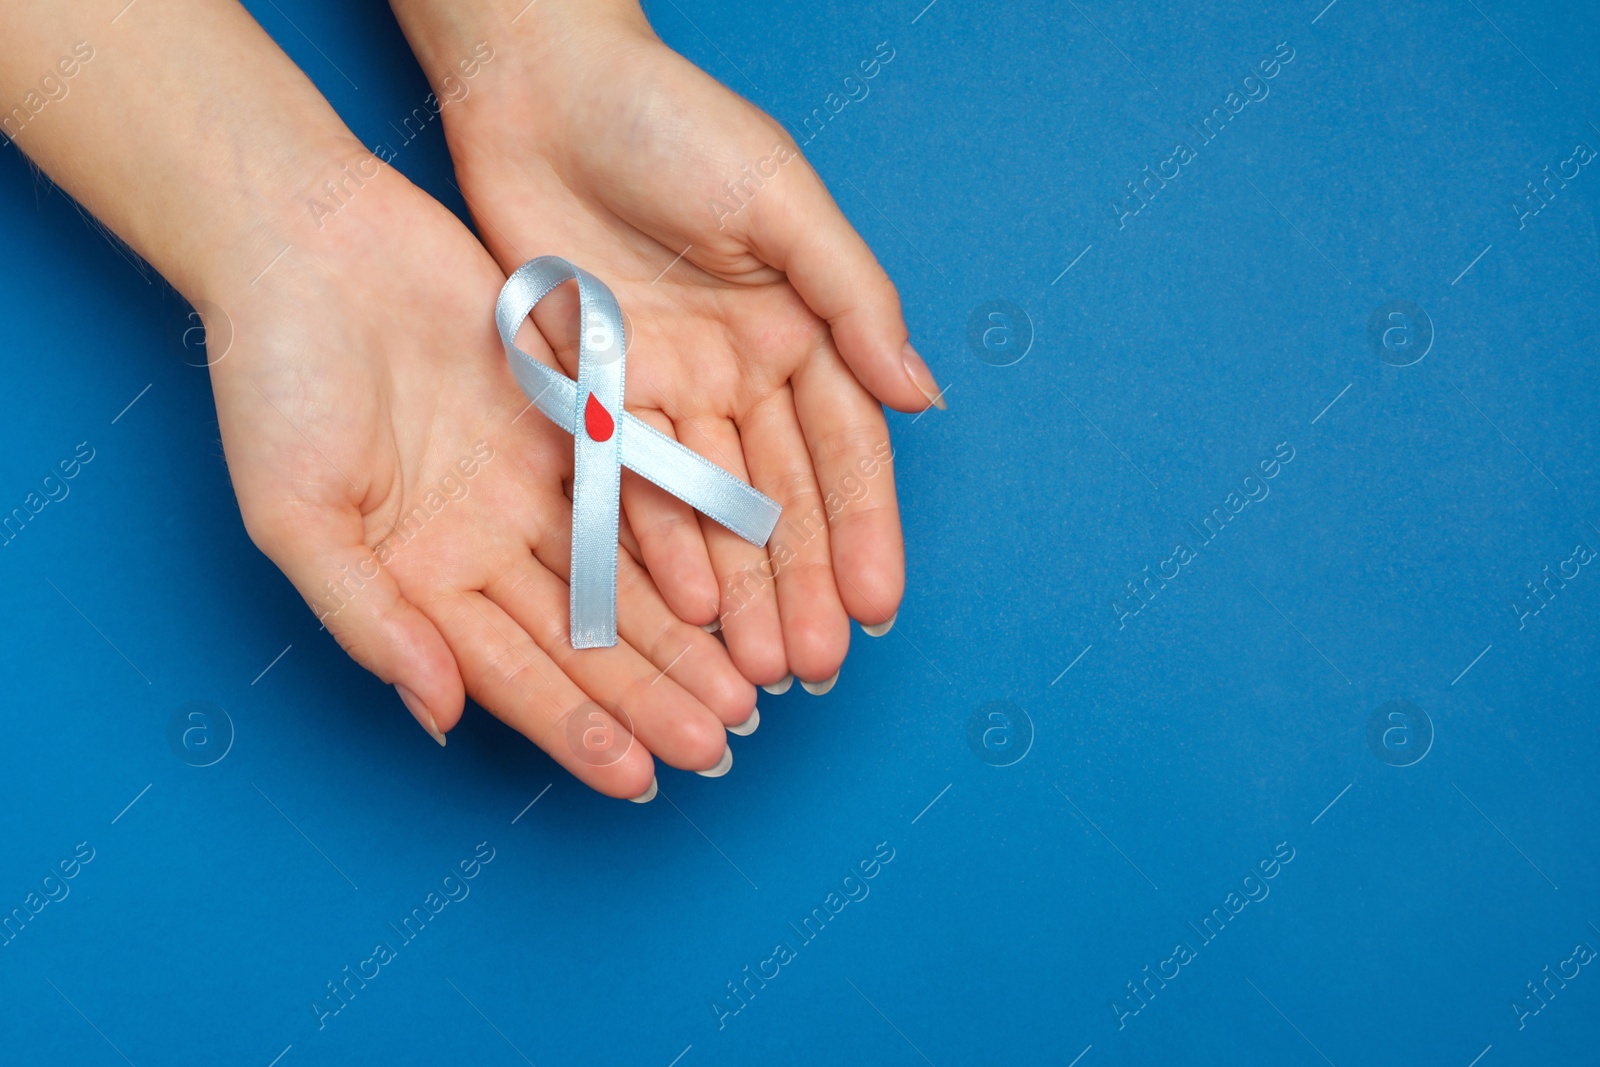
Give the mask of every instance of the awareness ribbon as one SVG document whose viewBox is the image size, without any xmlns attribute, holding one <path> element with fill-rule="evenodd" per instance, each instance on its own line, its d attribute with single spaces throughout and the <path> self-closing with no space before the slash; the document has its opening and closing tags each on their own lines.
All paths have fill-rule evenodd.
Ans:
<svg viewBox="0 0 1600 1067">
<path fill-rule="evenodd" d="M 601 281 L 561 257 L 543 256 L 524 264 L 505 282 L 496 304 L 496 321 L 511 370 L 522 391 L 545 416 L 575 438 L 570 589 L 570 637 L 574 649 L 614 646 L 617 642 L 616 605 L 621 468 L 627 467 L 751 543 L 764 547 L 782 512 L 777 503 L 623 409 L 626 339 L 620 308 L 612 291 Z M 517 347 L 514 335 L 540 300 L 569 279 L 577 282 L 580 299 L 579 369 L 576 383 Z"/>
</svg>

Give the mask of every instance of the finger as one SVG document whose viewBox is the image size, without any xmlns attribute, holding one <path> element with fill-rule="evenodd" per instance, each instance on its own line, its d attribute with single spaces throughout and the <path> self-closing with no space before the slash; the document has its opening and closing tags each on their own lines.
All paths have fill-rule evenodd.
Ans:
<svg viewBox="0 0 1600 1067">
<path fill-rule="evenodd" d="M 830 534 L 827 514 L 788 387 L 784 387 L 751 409 L 738 424 L 753 485 L 781 505 L 783 518 L 766 547 L 776 571 L 775 583 L 786 659 L 793 674 L 814 687 L 837 676 L 850 642 L 849 622 L 836 585 L 830 554 Z"/>
<path fill-rule="evenodd" d="M 802 159 L 784 168 L 788 195 L 757 197 L 750 205 L 749 239 L 754 253 L 784 273 L 812 310 L 830 324 L 835 342 L 846 363 L 866 388 L 884 404 L 901 411 L 923 411 L 930 405 L 945 409 L 942 392 L 924 360 L 910 343 L 897 290 L 864 241 L 851 226 L 816 173 Z"/>
<path fill-rule="evenodd" d="M 618 636 L 704 705 L 727 727 L 748 725 L 756 706 L 755 686 L 737 669 L 722 641 L 698 626 L 683 621 L 668 607 L 646 571 L 631 556 L 619 553 L 618 580 Z M 570 520 L 568 516 L 565 531 L 541 531 L 531 539 L 538 562 L 564 583 L 570 579 Z M 567 607 L 561 607 L 560 618 L 567 619 Z M 564 519 L 558 514 L 553 525 L 559 527 Z M 566 504 L 566 514 L 570 517 L 570 504 Z"/>
<path fill-rule="evenodd" d="M 500 571 L 483 592 L 529 634 L 552 662 L 608 713 L 623 723 L 656 757 L 673 766 L 701 772 L 716 769 L 728 748 L 724 724 L 706 707 L 622 640 L 613 647 L 576 650 L 571 647 L 567 627 L 569 586 L 546 569 L 530 552 L 522 562 Z"/>
<path fill-rule="evenodd" d="M 719 604 L 716 579 L 698 521 L 692 508 L 669 493 L 631 471 L 624 471 L 621 489 L 621 504 L 639 549 L 641 559 L 669 607 L 684 621 L 697 625 L 709 624 L 717 618 Z M 662 413 L 642 410 L 632 414 L 670 437 L 674 435 L 670 421 Z"/>
<path fill-rule="evenodd" d="M 247 529 L 258 546 L 289 578 L 342 648 L 359 664 L 395 688 L 402 702 L 426 731 L 441 745 L 464 711 L 465 694 L 458 664 L 446 640 L 428 617 L 403 595 L 398 583 L 365 543 L 362 520 L 356 510 L 309 506 L 261 517 L 247 513 Z"/>
<path fill-rule="evenodd" d="M 530 739 L 577 778 L 604 795 L 645 800 L 654 796 L 655 775 L 652 754 L 620 723 L 592 700 L 548 658 L 524 629 L 483 593 L 450 589 L 429 604 L 430 613 L 460 662 L 468 693 L 488 710 Z"/>
<path fill-rule="evenodd" d="M 882 636 L 892 624 L 903 596 L 905 581 L 904 549 L 887 424 L 880 408 L 863 390 L 835 353 L 825 347 L 799 368 L 792 381 L 795 406 L 823 493 L 836 581 L 846 609 L 872 636 Z"/>
<path fill-rule="evenodd" d="M 625 509 L 619 519 L 619 543 L 624 551 L 636 561 L 643 565 L 643 554 L 633 533 Z"/>
<path fill-rule="evenodd" d="M 789 674 L 777 604 L 772 563 L 765 548 L 754 546 L 708 518 L 699 517 L 710 559 L 719 584 L 721 632 L 734 666 L 751 682 L 765 686 L 781 685 Z M 717 415 L 673 420 L 679 441 L 745 482 L 749 482 L 739 434 L 732 421 Z"/>
</svg>

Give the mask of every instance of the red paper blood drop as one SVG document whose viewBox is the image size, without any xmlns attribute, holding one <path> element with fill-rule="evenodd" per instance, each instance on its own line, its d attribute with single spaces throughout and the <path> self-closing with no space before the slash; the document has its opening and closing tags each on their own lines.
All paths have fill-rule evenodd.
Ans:
<svg viewBox="0 0 1600 1067">
<path fill-rule="evenodd" d="M 585 425 L 588 435 L 597 442 L 603 442 L 609 440 L 615 429 L 614 419 L 592 392 L 588 396 L 585 408 Z"/>
</svg>

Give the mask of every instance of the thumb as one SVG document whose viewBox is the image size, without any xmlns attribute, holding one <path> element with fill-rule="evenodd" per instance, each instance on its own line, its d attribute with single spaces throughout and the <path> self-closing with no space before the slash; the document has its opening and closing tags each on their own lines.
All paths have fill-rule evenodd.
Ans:
<svg viewBox="0 0 1600 1067">
<path fill-rule="evenodd" d="M 397 582 L 364 541 L 361 519 L 355 510 L 316 507 L 247 526 L 255 543 L 282 570 L 343 649 L 359 664 L 395 688 L 402 703 L 439 745 L 463 715 L 465 696 L 459 667 L 443 636 L 425 614 L 404 597 Z"/>
<path fill-rule="evenodd" d="M 846 219 L 814 170 L 800 157 L 799 168 L 788 167 L 786 195 L 758 197 L 752 202 L 749 238 L 752 250 L 771 266 L 786 273 L 791 284 L 817 315 L 829 322 L 836 347 L 861 383 L 881 402 L 900 411 L 923 411 L 930 405 L 945 409 L 942 391 L 925 362 L 910 343 L 897 290 L 864 241 Z"/>
</svg>

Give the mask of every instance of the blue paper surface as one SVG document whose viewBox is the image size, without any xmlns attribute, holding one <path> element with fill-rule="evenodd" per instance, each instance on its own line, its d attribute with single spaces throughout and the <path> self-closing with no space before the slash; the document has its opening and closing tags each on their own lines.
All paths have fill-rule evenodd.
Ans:
<svg viewBox="0 0 1600 1067">
<path fill-rule="evenodd" d="M 900 287 L 914 340 L 948 390 L 949 411 L 891 418 L 908 551 L 908 592 L 895 629 L 880 641 L 859 634 L 832 693 L 762 698 L 762 724 L 720 781 L 662 769 L 660 801 L 640 807 L 596 796 L 476 706 L 441 751 L 383 685 L 350 662 L 242 530 L 187 305 L 94 229 L 11 148 L 0 154 L 0 338 L 9 376 L 0 404 L 0 512 L 21 506 L 64 461 L 78 473 L 0 549 L 8 732 L 0 764 L 0 914 L 54 895 L 0 946 L 0 1061 L 90 1064 L 535 1063 L 715 1064 L 1588 1063 L 1600 1038 L 1597 683 L 1597 337 L 1600 164 L 1575 159 L 1600 149 L 1600 12 L 1590 3 L 1116 5 L 1102 0 L 796 5 L 666 0 L 648 10 L 665 40 L 787 125 Z M 250 3 L 364 141 L 389 141 L 428 89 L 383 4 Z M 464 215 L 437 125 L 400 147 L 395 166 Z"/>
</svg>

